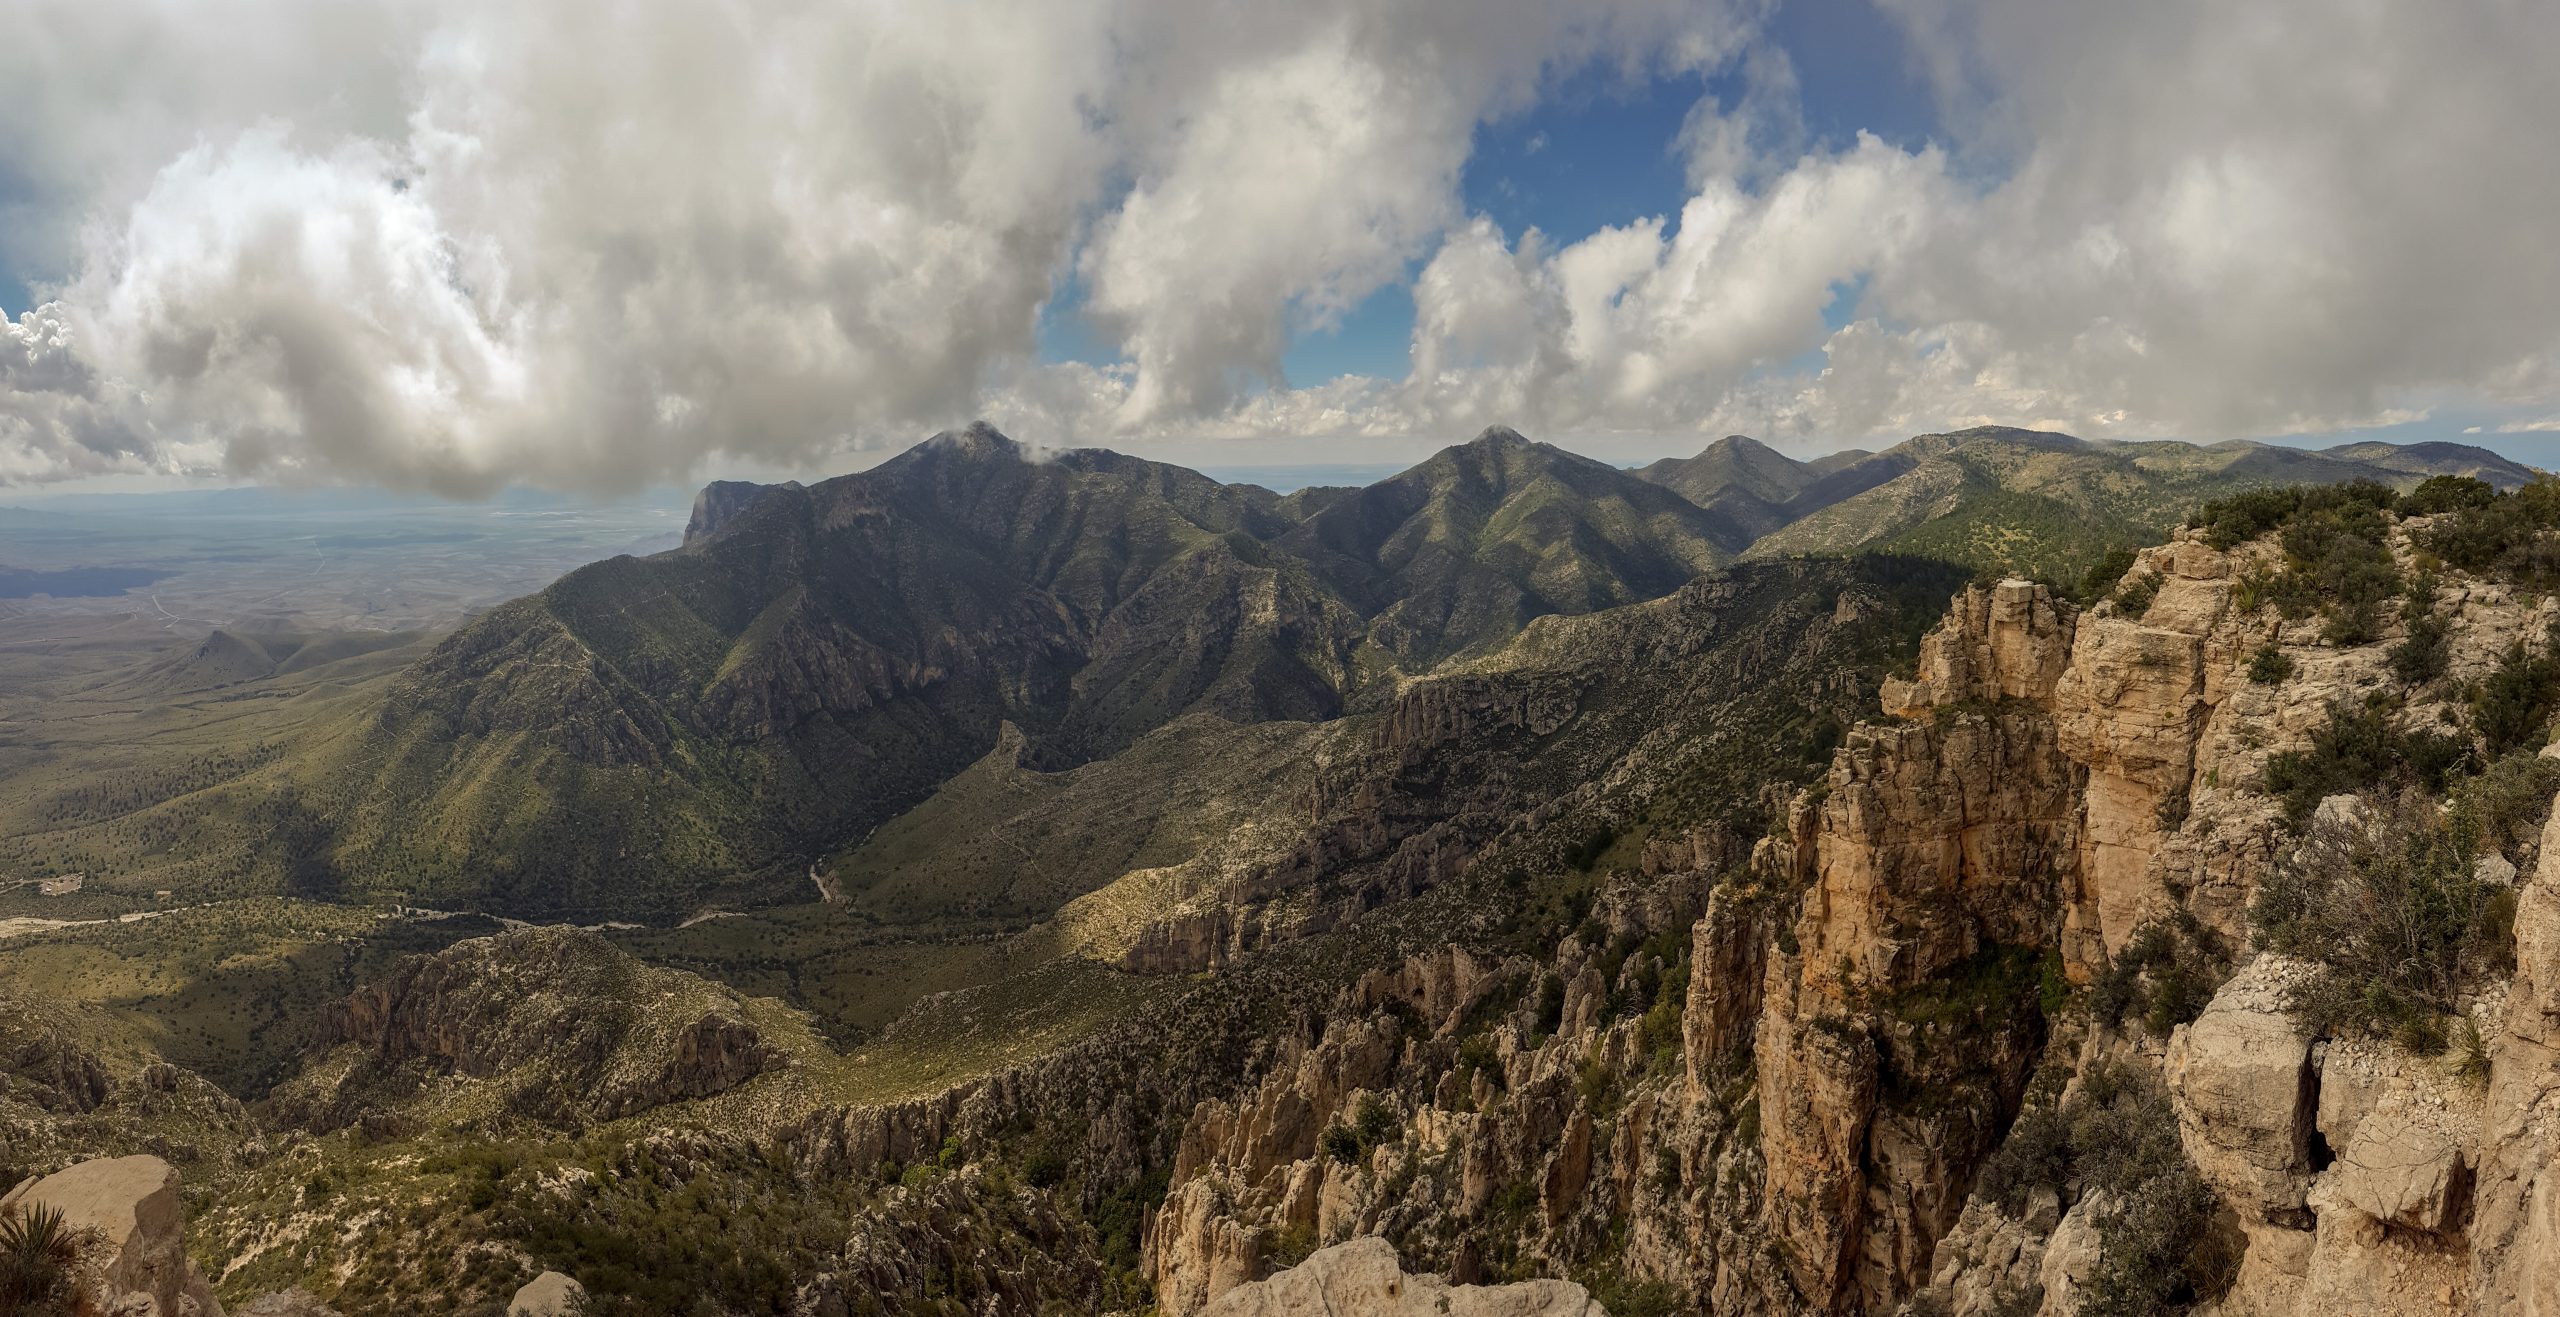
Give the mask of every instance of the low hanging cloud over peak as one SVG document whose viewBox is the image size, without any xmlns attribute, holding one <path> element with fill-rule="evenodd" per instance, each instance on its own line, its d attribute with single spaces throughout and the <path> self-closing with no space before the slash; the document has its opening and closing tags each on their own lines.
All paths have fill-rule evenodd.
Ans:
<svg viewBox="0 0 2560 1317">
<path fill-rule="evenodd" d="M 0 329 L 0 482 L 130 471 L 371 482 L 473 495 L 507 482 L 620 489 L 735 462 L 805 466 L 986 414 L 1031 439 L 1104 443 L 1300 435 L 1448 436 L 1496 418 L 1545 432 L 1736 430 L 1838 444 L 1985 419 L 2203 438 L 2359 427 L 2453 406 L 2535 419 L 2560 409 L 2559 164 L 2542 139 L 2560 106 L 2560 9 L 2518 0 L 2459 0 L 2449 6 L 1882 0 L 1939 103 L 1939 141 L 1812 140 L 1761 0 L 1436 0 L 1245 7 L 1138 0 L 823 6 L 755 0 L 715 8 L 264 0 L 250 12 L 33 1 L 0 59 L 14 108 L 0 119 L 0 267 L 33 284 L 39 304 Z M 1526 112 L 1572 78 L 1631 83 L 1688 72 L 1720 88 L 1673 141 L 1693 193 L 1673 214 L 1630 214 L 1592 234 L 1513 232 L 1467 208 L 1460 182 L 1483 125 Z M 1288 343 L 1399 283 L 1415 304 L 1408 374 L 1285 380 Z M 1042 311 L 1063 294 L 1119 361 L 1101 366 L 1043 358 Z"/>
</svg>

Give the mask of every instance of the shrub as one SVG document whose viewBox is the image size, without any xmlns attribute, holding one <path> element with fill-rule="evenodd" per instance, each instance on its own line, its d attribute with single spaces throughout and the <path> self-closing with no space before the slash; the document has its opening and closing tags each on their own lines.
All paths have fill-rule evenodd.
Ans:
<svg viewBox="0 0 2560 1317">
<path fill-rule="evenodd" d="M 2498 496 L 2496 489 L 2484 480 L 2457 475 L 2437 475 L 2429 478 L 2400 498 L 2398 509 L 2403 516 L 2430 515 L 2459 510 L 2484 508 L 2495 502 Z"/>
<path fill-rule="evenodd" d="M 1503 1076 L 1495 1043 L 1490 1034 L 1480 1032 L 1469 1036 L 1461 1042 L 1456 1057 L 1456 1067 L 1462 1075 L 1488 1074 L 1498 1088 L 1501 1084 Z"/>
<path fill-rule="evenodd" d="M 2420 787 L 2440 794 L 2448 777 L 2472 758 L 2467 737 L 2430 731 L 2403 732 L 2394 724 L 2392 703 L 2370 700 L 2362 705 L 2332 704 L 2330 722 L 2315 732 L 2309 749 L 2270 755 L 2265 768 L 2265 788 L 2283 801 L 2285 817 L 2297 830 L 2309 819 L 2322 798 L 2332 795 L 2367 791 L 2379 785 Z"/>
<path fill-rule="evenodd" d="M 2333 486 L 2248 491 L 2205 504 L 2189 524 L 2205 529 L 2208 542 L 2223 550 L 2279 529 L 2289 569 L 2274 578 L 2252 577 L 2243 582 L 2244 609 L 2263 601 L 2274 604 L 2290 618 L 2317 612 L 2325 618 L 2324 635 L 2336 644 L 2363 643 L 2379 633 L 2383 604 L 2401 590 L 2397 569 L 2385 544 L 2388 511 L 2398 500 L 2390 488 L 2368 480 Z"/>
<path fill-rule="evenodd" d="M 1338 1122 L 1328 1126 L 1320 1137 L 1320 1145 L 1323 1151 L 1336 1162 L 1350 1164 L 1356 1163 L 1362 1154 L 1360 1136 L 1349 1126 Z"/>
<path fill-rule="evenodd" d="M 2217 549 L 2227 550 L 2278 527 L 2300 506 L 2302 490 L 2295 488 L 2277 488 L 2246 491 L 2205 503 L 2190 520 L 2190 526 L 2207 530 L 2207 542 Z"/>
<path fill-rule="evenodd" d="M 2127 576 L 2112 598 L 2122 615 L 2138 620 L 2145 616 L 2155 599 L 2160 583 L 2159 575 L 2152 573 L 2144 573 L 2138 576 Z"/>
<path fill-rule="evenodd" d="M 2107 597 L 2136 562 L 2136 552 L 2129 547 L 2114 547 L 2106 550 L 2084 575 L 2074 595 L 2078 601 L 2088 602 Z"/>
<path fill-rule="evenodd" d="M 2262 645 L 2253 653 L 2248 671 L 2249 678 L 2253 683 L 2268 685 L 2280 684 L 2291 676 L 2295 669 L 2295 662 L 2271 639 Z"/>
<path fill-rule="evenodd" d="M 2490 763 L 2481 773 L 2458 784 L 2448 798 L 2448 822 L 2464 845 L 2478 851 L 2507 850 L 2538 838 L 2555 792 L 2560 790 L 2560 761 L 2544 759 L 2530 749 L 2518 749 Z"/>
<path fill-rule="evenodd" d="M 1401 1127 L 1395 1110 L 1379 1094 L 1369 1093 L 1362 1096 L 1355 1113 L 1354 1128 L 1362 1151 L 1391 1143 L 1400 1135 Z"/>
<path fill-rule="evenodd" d="M 15 1206 L 0 1214 L 0 1314 L 71 1312 L 80 1304 L 79 1283 L 81 1268 L 100 1242 L 92 1235 L 69 1226 L 62 1211 L 43 1204 L 26 1210 Z"/>
<path fill-rule="evenodd" d="M 2442 676 L 2448 667 L 2447 625 L 2430 613 L 2410 620 L 2407 636 L 2389 651 L 2388 662 L 2395 677 L 2407 686 L 2416 687 Z"/>
<path fill-rule="evenodd" d="M 2471 494 L 2467 503 L 2448 510 L 2417 537 L 2420 546 L 2465 570 L 2498 576 L 2518 583 L 2541 588 L 2560 581 L 2560 544 L 2555 544 L 2551 533 L 2560 527 L 2560 479 L 2546 476 L 2516 491 L 2483 499 Z"/>
<path fill-rule="evenodd" d="M 2519 747 L 2537 749 L 2542 745 L 2556 707 L 2560 707 L 2560 659 L 2549 652 L 2531 653 L 2520 640 L 2510 647 L 2496 670 L 2482 682 L 2471 700 L 2472 723 L 2493 759 Z"/>
<path fill-rule="evenodd" d="M 2128 1017 L 2138 1019 L 2152 1034 L 2165 1036 L 2178 1025 L 2194 1021 L 2230 970 L 2230 956 L 2221 939 L 2183 908 L 2173 916 L 2140 925 L 2092 986 L 2090 1001 L 2093 1017 L 2108 1025 L 2121 1025 Z"/>
<path fill-rule="evenodd" d="M 2312 962 L 2316 973 L 2296 989 L 2292 1005 L 2321 1031 L 2355 1029 L 2394 1037 L 2413 1051 L 2431 1054 L 2444 1046 L 2444 1022 L 2470 987 L 2506 970 L 2514 912 L 2513 890 L 2479 879 L 2473 869 L 2477 824 L 2448 816 L 2415 791 L 2369 798 L 2360 820 L 2324 819 L 2313 825 L 2300 846 L 2263 881 L 2250 915 L 2260 943 L 2272 950 Z"/>
<path fill-rule="evenodd" d="M 2148 1070 L 2107 1062 L 2086 1073 L 2067 1103 L 2036 1106 L 2021 1115 L 1976 1180 L 1975 1195 L 2016 1215 L 2035 1186 L 2107 1196 L 2094 1222 L 2100 1239 L 2100 1261 L 2084 1292 L 2082 1312 L 2128 1317 L 2177 1311 L 2227 1290 L 2238 1250 L 2216 1219 L 2216 1201 L 2184 1154 L 2167 1094 Z"/>
</svg>

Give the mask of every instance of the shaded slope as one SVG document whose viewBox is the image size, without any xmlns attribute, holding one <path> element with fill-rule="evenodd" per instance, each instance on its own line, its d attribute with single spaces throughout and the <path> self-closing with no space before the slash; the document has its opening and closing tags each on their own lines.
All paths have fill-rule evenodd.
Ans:
<svg viewBox="0 0 2560 1317">
<path fill-rule="evenodd" d="M 1333 718 L 1364 690 L 1509 639 L 1530 619 L 1660 597 L 1721 558 L 1710 513 L 1614 469 L 1498 430 L 1367 490 L 1288 497 L 1097 449 L 1035 456 L 987 427 L 932 439 L 876 469 L 814 485 L 707 490 L 683 550 L 594 564 L 465 626 L 404 677 L 343 771 L 334 866 L 365 890 L 496 905 L 518 913 L 676 919 L 707 898 L 748 902 L 804 892 L 809 859 L 892 818 L 985 753 L 1004 722 L 1021 729 L 1023 766 L 1050 771 L 1112 755 L 1174 718 L 1205 713 L 1235 723 Z"/>
<path fill-rule="evenodd" d="M 1663 595 L 1724 558 L 1736 528 L 1675 494 L 1623 471 L 1495 427 L 1468 444 L 1445 450 L 1412 469 L 1324 506 L 1278 544 L 1303 559 L 1369 621 L 1369 640 L 1411 670 L 1506 640 L 1532 618 L 1554 613 L 1582 613 Z"/>
</svg>

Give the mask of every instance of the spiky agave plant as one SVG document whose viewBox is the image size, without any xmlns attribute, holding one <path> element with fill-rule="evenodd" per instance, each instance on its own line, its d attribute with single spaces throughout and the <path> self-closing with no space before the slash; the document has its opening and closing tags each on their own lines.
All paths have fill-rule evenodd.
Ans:
<svg viewBox="0 0 2560 1317">
<path fill-rule="evenodd" d="M 90 1242 L 83 1232 L 71 1228 L 61 1210 L 42 1204 L 23 1209 L 13 1206 L 0 1213 L 0 1317 L 77 1317 L 87 1310 L 78 1280 L 79 1269 L 88 1252 Z"/>
</svg>

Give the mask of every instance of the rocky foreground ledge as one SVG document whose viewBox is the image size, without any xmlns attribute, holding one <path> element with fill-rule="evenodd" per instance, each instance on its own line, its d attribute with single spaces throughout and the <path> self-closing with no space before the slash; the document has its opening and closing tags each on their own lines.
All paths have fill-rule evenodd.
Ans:
<svg viewBox="0 0 2560 1317">
<path fill-rule="evenodd" d="M 46 1209 L 60 1212 L 69 1231 L 89 1234 L 95 1243 L 81 1263 L 76 1282 L 83 1303 L 74 1310 L 114 1317 L 225 1317 L 225 1309 L 187 1255 L 178 1171 L 158 1156 L 138 1155 L 85 1161 L 46 1176 L 29 1178 L 0 1198 L 0 1216 Z M 565 1317 L 578 1310 L 585 1291 L 575 1280 L 559 1272 L 545 1272 L 519 1290 L 507 1308 L 509 1317 Z M 341 1317 L 336 1311 L 300 1289 L 259 1296 L 232 1317 Z M 1548 1309 L 1488 1310 L 1544 1314 Z"/>
<path fill-rule="evenodd" d="M 1606 1311 L 1581 1285 L 1547 1278 L 1497 1286 L 1450 1285 L 1437 1275 L 1404 1273 L 1396 1250 L 1383 1238 L 1372 1236 L 1355 1239 L 1312 1253 L 1304 1262 L 1262 1280 L 1230 1289 L 1206 1309 L 1206 1317 L 1314 1317 L 1353 1313 L 1384 1317 L 1607 1317 Z"/>
<path fill-rule="evenodd" d="M 31 1178 L 0 1198 L 0 1214 L 49 1208 L 59 1212 L 72 1231 L 94 1231 L 100 1244 L 90 1257 L 83 1283 L 98 1310 L 124 1317 L 222 1317 L 223 1308 L 185 1254 L 178 1172 L 161 1158 L 147 1155 L 85 1161 L 43 1178 Z"/>
</svg>

